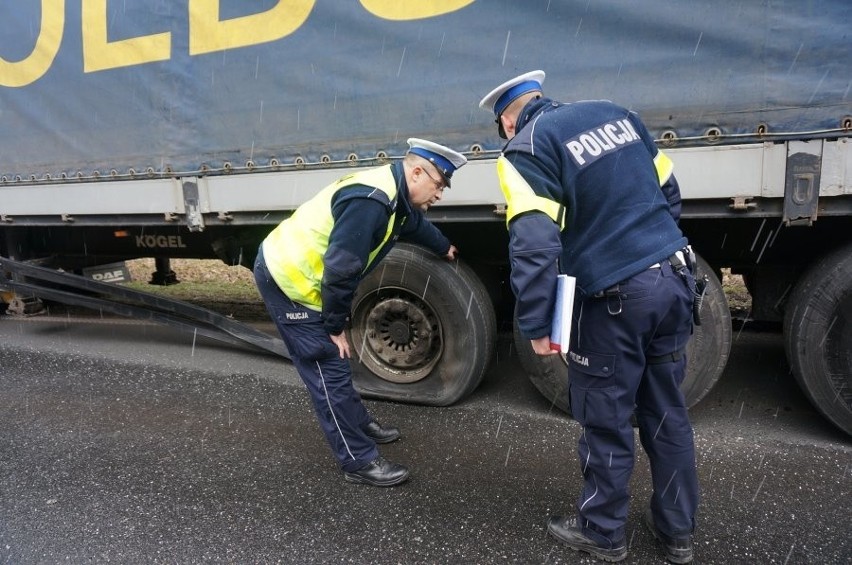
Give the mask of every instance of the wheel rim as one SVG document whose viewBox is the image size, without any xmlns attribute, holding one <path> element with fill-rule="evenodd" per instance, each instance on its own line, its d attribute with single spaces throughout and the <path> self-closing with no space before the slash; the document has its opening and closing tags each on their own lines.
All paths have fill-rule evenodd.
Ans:
<svg viewBox="0 0 852 565">
<path fill-rule="evenodd" d="M 443 351 L 443 335 L 439 318 L 429 304 L 405 289 L 384 287 L 381 291 L 365 295 L 354 308 L 352 334 L 353 345 L 360 359 L 376 376 L 393 383 L 412 383 L 423 379 L 428 375 L 439 360 Z"/>
</svg>

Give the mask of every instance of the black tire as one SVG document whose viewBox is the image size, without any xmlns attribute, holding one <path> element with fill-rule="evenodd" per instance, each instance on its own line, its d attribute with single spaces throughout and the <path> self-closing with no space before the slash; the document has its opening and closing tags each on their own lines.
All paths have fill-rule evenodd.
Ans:
<svg viewBox="0 0 852 565">
<path fill-rule="evenodd" d="M 732 340 L 732 328 L 730 310 L 719 276 L 704 259 L 698 256 L 697 277 L 708 275 L 708 283 L 701 311 L 701 325 L 696 327 L 687 347 L 687 358 L 688 362 L 686 376 L 680 388 L 684 395 L 687 407 L 692 407 L 699 403 L 711 390 L 721 376 L 729 358 Z"/>
<path fill-rule="evenodd" d="M 496 322 L 493 306 L 486 291 L 473 272 L 461 261 L 449 262 L 424 249 L 408 244 L 398 244 L 360 284 L 353 301 L 352 328 L 349 332 L 353 357 L 353 379 L 357 390 L 366 397 L 445 407 L 465 397 L 477 387 L 492 359 L 496 338 Z"/>
<path fill-rule="evenodd" d="M 571 416 L 570 403 L 568 393 L 568 368 L 566 358 L 562 355 L 540 356 L 533 351 L 530 341 L 521 335 L 517 323 L 517 314 L 513 318 L 513 337 L 514 345 L 517 350 L 520 363 L 530 381 L 543 396 L 553 405 Z"/>
<path fill-rule="evenodd" d="M 832 423 L 847 434 L 852 435 L 852 245 L 848 245 L 824 256 L 811 266 L 796 285 L 788 300 L 784 322 L 785 348 L 789 364 L 798 383 L 813 405 Z"/>
<path fill-rule="evenodd" d="M 698 276 L 707 274 L 709 280 L 701 312 L 702 325 L 696 327 L 687 348 L 688 363 L 686 376 L 681 386 L 688 407 L 692 407 L 707 395 L 720 377 L 729 358 L 732 336 L 731 319 L 726 297 L 720 281 L 708 264 L 698 256 Z M 514 327 L 514 343 L 517 348 L 520 362 L 532 383 L 554 405 L 570 415 L 567 362 L 563 356 L 539 356 L 534 353 L 529 341 L 521 336 L 515 322 Z"/>
</svg>

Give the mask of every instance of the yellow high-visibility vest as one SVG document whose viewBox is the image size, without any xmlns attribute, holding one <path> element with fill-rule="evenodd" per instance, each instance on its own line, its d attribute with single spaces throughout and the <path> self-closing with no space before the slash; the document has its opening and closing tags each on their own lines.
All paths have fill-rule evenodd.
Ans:
<svg viewBox="0 0 852 565">
<path fill-rule="evenodd" d="M 506 157 L 502 155 L 497 159 L 497 168 L 501 189 L 507 203 L 507 214 L 506 218 L 507 226 L 513 218 L 525 212 L 534 211 L 542 212 L 552 219 L 559 227 L 561 232 L 565 227 L 565 209 L 561 204 L 548 198 L 536 195 L 532 188 Z"/>
<path fill-rule="evenodd" d="M 387 197 L 388 201 L 393 202 L 397 195 L 397 184 L 392 173 L 392 164 L 347 175 L 321 190 L 316 196 L 299 206 L 292 216 L 280 223 L 263 241 L 262 248 L 268 270 L 281 290 L 292 300 L 317 311 L 322 311 L 321 286 L 324 270 L 324 257 L 334 222 L 331 207 L 333 196 L 339 191 L 356 184 L 373 187 Z M 384 239 L 369 255 L 365 271 L 393 233 L 396 207 L 390 217 Z"/>
</svg>

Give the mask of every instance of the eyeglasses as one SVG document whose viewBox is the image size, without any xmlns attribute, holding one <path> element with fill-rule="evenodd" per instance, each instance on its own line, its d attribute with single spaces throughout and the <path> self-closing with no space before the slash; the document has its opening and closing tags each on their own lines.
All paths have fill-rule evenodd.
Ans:
<svg viewBox="0 0 852 565">
<path fill-rule="evenodd" d="M 421 167 L 421 169 L 426 175 L 428 177 L 433 181 L 436 185 L 437 190 L 442 191 L 445 189 L 445 184 L 441 181 L 435 179 L 425 168 Z"/>
</svg>

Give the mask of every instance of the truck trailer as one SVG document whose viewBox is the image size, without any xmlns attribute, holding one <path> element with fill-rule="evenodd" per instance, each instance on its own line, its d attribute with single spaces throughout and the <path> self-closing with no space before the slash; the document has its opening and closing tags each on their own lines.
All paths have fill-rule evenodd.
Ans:
<svg viewBox="0 0 852 565">
<path fill-rule="evenodd" d="M 404 154 L 408 137 L 428 138 L 463 153 L 470 160 L 429 216 L 460 249 L 462 260 L 446 264 L 415 246 L 400 244 L 360 285 L 353 305 L 351 332 L 356 384 L 364 396 L 443 406 L 459 401 L 478 385 L 494 356 L 498 329 L 513 327 L 513 299 L 509 290 L 505 207 L 494 164 L 503 146 L 492 117 L 477 107 L 478 100 L 500 82 L 532 69 L 546 70 L 545 94 L 558 100 L 608 99 L 637 112 L 674 163 L 683 198 L 681 225 L 711 282 L 688 354 L 688 376 L 682 387 L 690 406 L 700 401 L 723 373 L 732 340 L 732 319 L 719 278 L 722 268 L 742 275 L 753 300 L 749 319 L 782 322 L 790 369 L 816 408 L 843 431 L 852 435 L 852 37 L 852 5 L 843 0 L 677 2 L 628 0 L 504 2 L 493 0 L 340 0 L 332 3 L 309 0 L 136 0 L 44 0 L 0 5 L 0 249 L 7 290 L 61 300 L 56 274 L 142 257 L 154 257 L 165 272 L 170 258 L 214 258 L 250 267 L 263 237 L 301 203 L 347 172 L 388 162 Z M 538 389 L 557 406 L 568 411 L 565 359 L 537 357 L 515 330 L 515 343 L 522 365 Z M 104 288 L 84 286 L 83 294 L 96 294 Z"/>
</svg>

